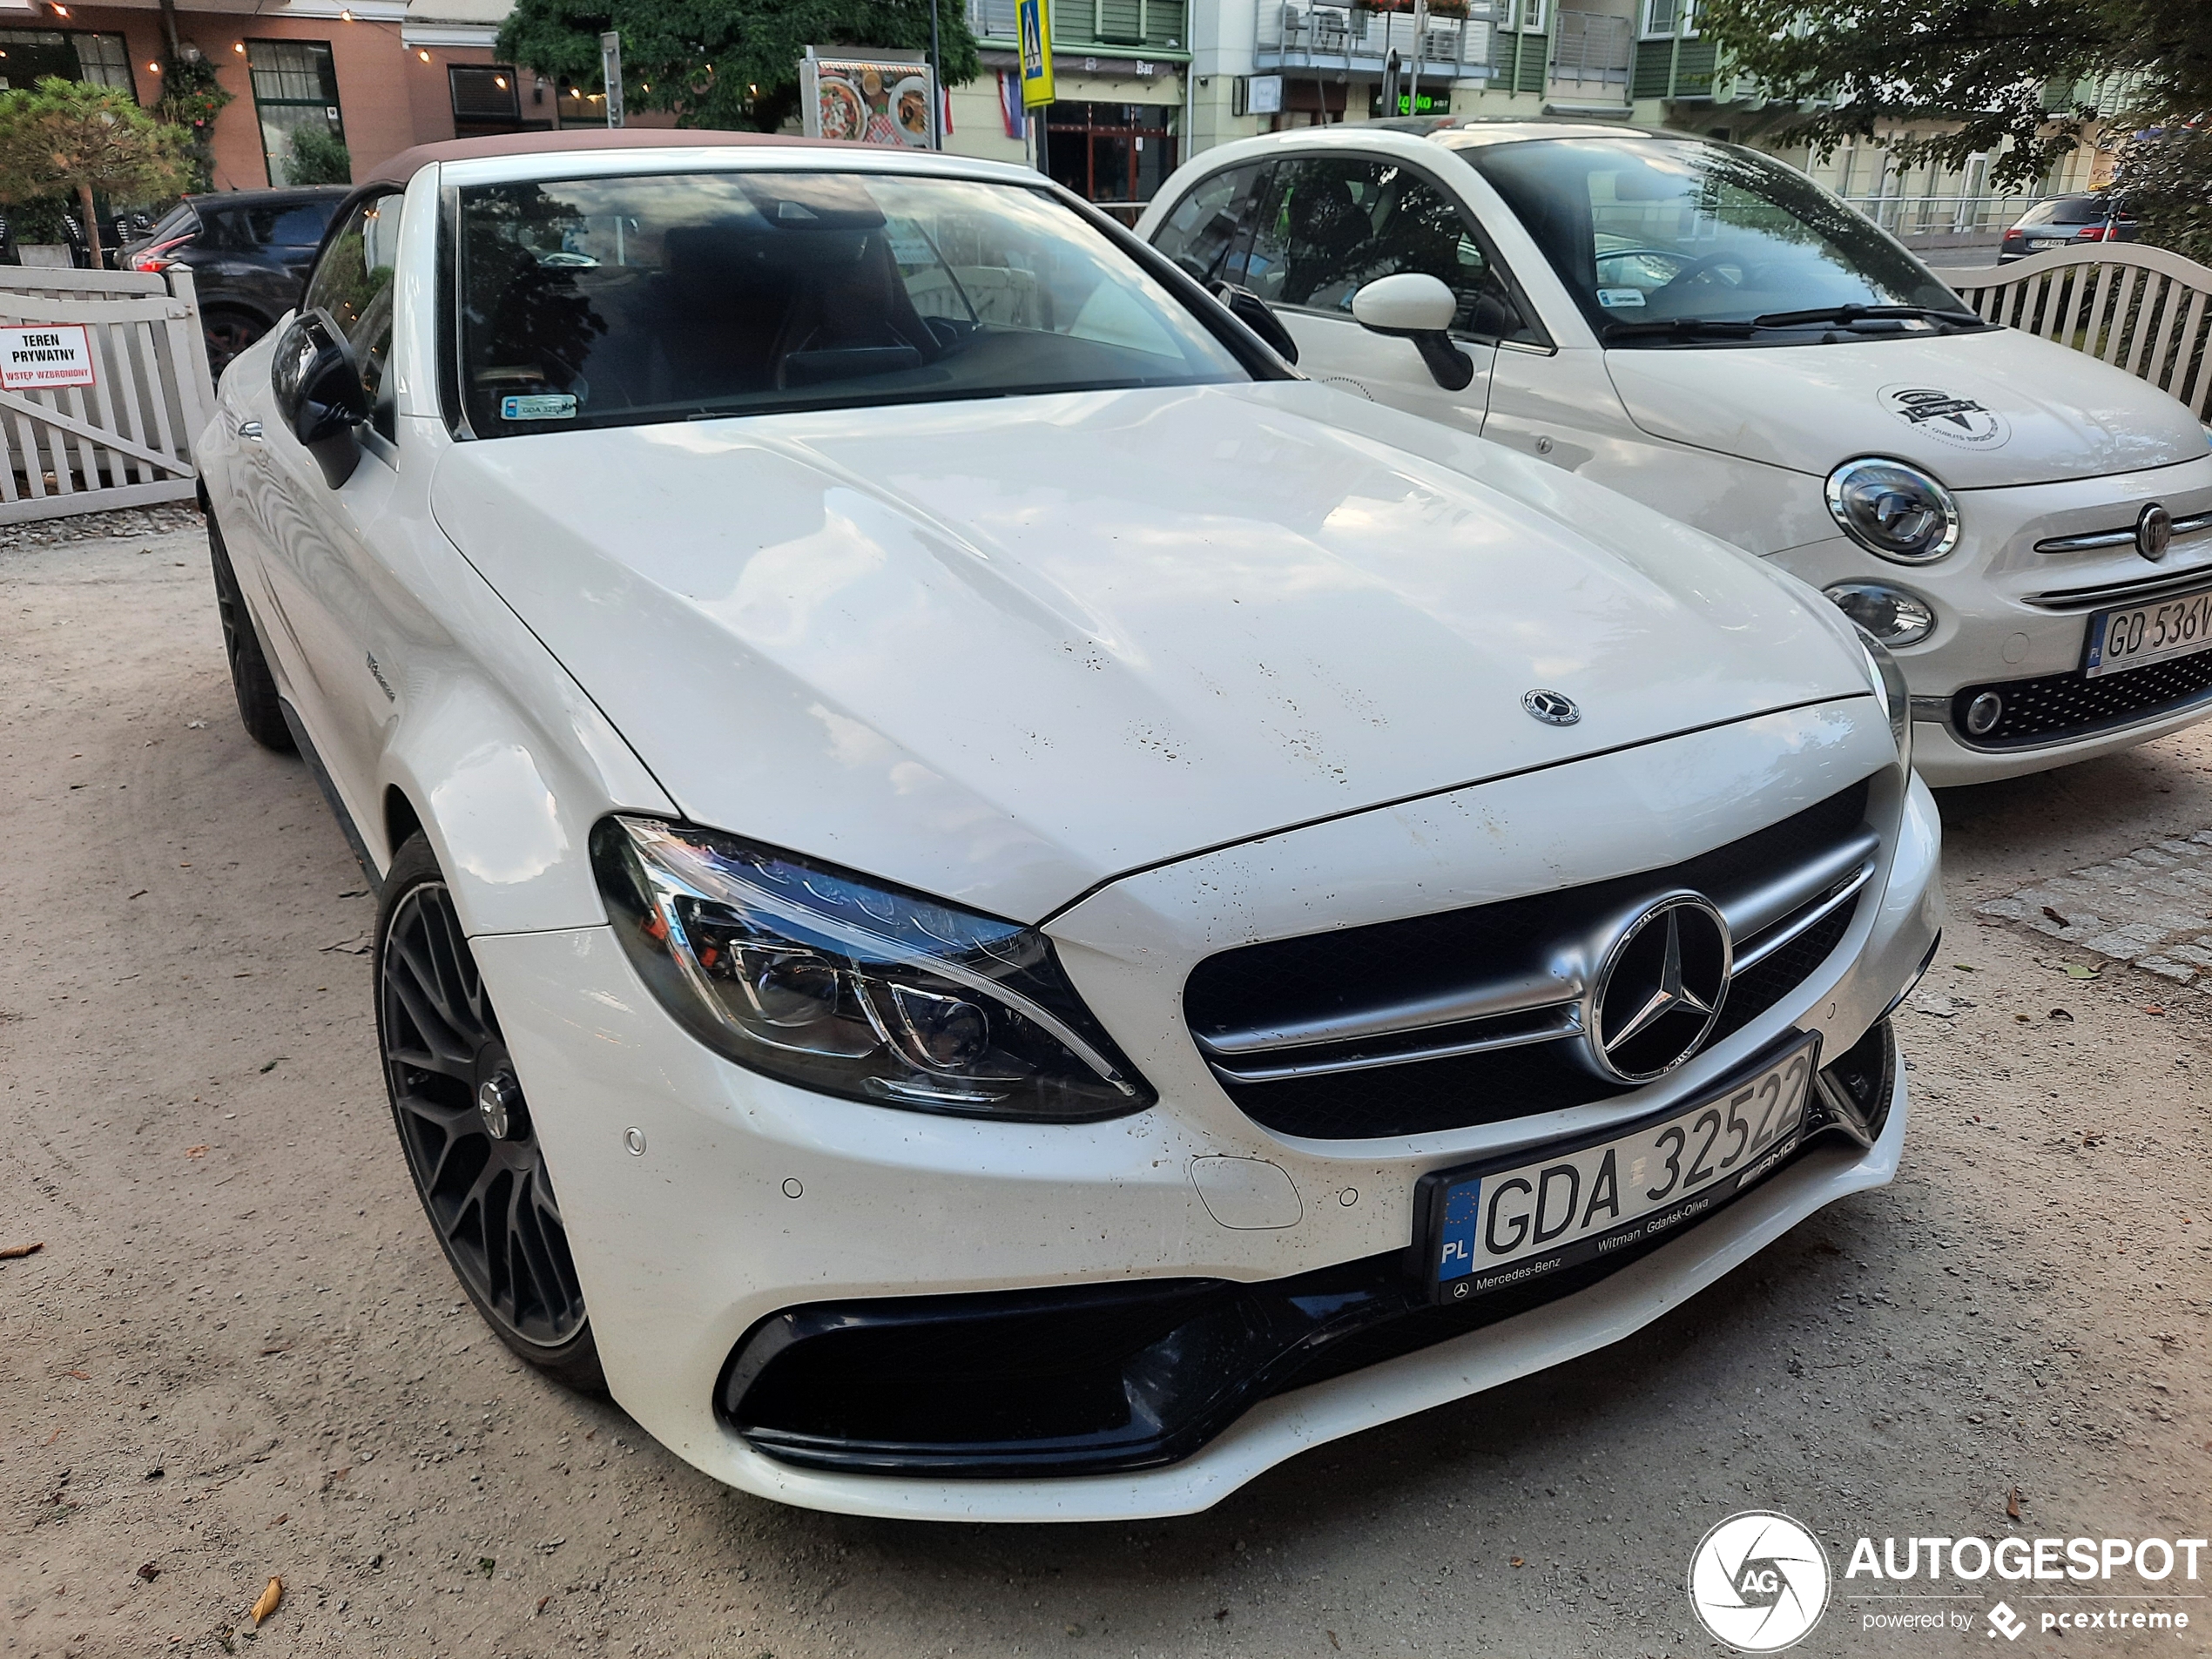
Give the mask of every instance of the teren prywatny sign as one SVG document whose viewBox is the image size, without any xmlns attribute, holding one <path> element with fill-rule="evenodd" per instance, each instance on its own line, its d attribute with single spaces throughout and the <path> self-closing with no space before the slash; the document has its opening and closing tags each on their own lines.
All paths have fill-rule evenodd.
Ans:
<svg viewBox="0 0 2212 1659">
<path fill-rule="evenodd" d="M 88 327 L 83 324 L 37 324 L 0 327 L 0 389 L 17 391 L 95 384 L 95 376 Z"/>
</svg>

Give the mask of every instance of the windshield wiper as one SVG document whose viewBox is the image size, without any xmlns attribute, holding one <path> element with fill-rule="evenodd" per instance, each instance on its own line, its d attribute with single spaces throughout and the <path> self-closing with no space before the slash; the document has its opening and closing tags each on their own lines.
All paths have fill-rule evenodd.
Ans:
<svg viewBox="0 0 2212 1659">
<path fill-rule="evenodd" d="M 1602 337 L 1608 340 L 1690 335 L 1719 335 L 1723 337 L 1749 339 L 1760 325 L 1749 320 L 1703 319 L 1684 317 L 1663 320 L 1609 323 L 1602 330 Z"/>
<path fill-rule="evenodd" d="M 1958 327 L 1980 328 L 1985 320 L 1976 313 L 1921 306 L 1895 304 L 1876 305 L 1848 303 L 1840 306 L 1767 314 L 1751 320 L 1751 327 L 1764 329 L 1824 323 L 1850 325 L 1862 320 L 1920 320 Z"/>
</svg>

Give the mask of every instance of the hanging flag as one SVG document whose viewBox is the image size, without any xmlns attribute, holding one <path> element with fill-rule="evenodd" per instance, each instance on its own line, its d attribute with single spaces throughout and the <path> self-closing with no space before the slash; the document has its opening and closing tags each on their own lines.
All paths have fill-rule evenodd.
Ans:
<svg viewBox="0 0 2212 1659">
<path fill-rule="evenodd" d="M 1001 109 L 1005 137 L 1020 142 L 1026 138 L 1026 114 L 1022 104 L 1021 71 L 1015 70 L 1001 71 L 998 77 Z"/>
</svg>

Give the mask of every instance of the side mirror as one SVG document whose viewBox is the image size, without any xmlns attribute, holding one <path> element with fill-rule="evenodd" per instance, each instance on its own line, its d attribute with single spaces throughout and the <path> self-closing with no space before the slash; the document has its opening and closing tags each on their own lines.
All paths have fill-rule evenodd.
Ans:
<svg viewBox="0 0 2212 1659">
<path fill-rule="evenodd" d="M 320 310 L 297 315 L 286 329 L 276 347 L 272 371 L 273 389 L 279 411 L 295 438 L 315 458 L 327 484 L 334 489 L 347 481 L 359 463 L 361 448 L 355 428 L 369 417 L 368 399 L 349 342 L 327 314 Z"/>
<path fill-rule="evenodd" d="M 1451 341 L 1448 331 L 1458 305 L 1450 289 L 1437 277 L 1420 273 L 1401 273 L 1365 284 L 1352 297 L 1352 310 L 1355 320 L 1372 333 L 1412 341 L 1438 385 L 1454 393 L 1470 385 L 1475 369 L 1473 361 Z"/>
<path fill-rule="evenodd" d="M 1295 366 L 1299 357 L 1295 341 L 1264 300 L 1250 289 L 1217 279 L 1207 284 L 1210 292 L 1235 316 L 1284 361 Z"/>
</svg>

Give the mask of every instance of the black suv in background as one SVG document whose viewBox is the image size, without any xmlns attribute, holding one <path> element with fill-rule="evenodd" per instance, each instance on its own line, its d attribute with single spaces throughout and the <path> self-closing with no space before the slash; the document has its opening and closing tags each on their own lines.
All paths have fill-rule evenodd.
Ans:
<svg viewBox="0 0 2212 1659">
<path fill-rule="evenodd" d="M 192 273 L 211 367 L 216 374 L 296 304 L 325 229 L 349 187 L 335 185 L 232 192 L 187 196 L 147 233 L 122 249 L 118 260 L 123 269 L 154 272 L 183 264 Z"/>
</svg>

